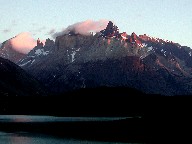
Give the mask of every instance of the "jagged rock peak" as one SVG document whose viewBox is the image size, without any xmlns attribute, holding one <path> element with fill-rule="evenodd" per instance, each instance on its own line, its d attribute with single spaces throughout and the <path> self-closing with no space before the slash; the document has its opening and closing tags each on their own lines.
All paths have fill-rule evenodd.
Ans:
<svg viewBox="0 0 192 144">
<path fill-rule="evenodd" d="M 45 43 L 45 47 L 48 46 L 54 46 L 55 42 L 52 40 L 48 38 L 49 39 L 46 39 Z"/>
<path fill-rule="evenodd" d="M 39 38 L 37 40 L 37 46 L 39 47 L 43 47 L 44 44 L 41 42 Z"/>
<path fill-rule="evenodd" d="M 106 28 L 107 29 L 105 29 L 101 31 L 99 32 L 101 32 L 101 36 L 106 37 L 118 37 L 119 35 L 119 30 L 117 26 L 112 23 L 114 22 L 110 21 L 109 22 Z"/>
<path fill-rule="evenodd" d="M 138 47 L 136 46 L 142 47 L 142 43 L 140 38 L 139 38 L 135 32 L 133 32 L 130 37 L 129 36 L 128 42 L 132 44 L 132 45 Z"/>
</svg>

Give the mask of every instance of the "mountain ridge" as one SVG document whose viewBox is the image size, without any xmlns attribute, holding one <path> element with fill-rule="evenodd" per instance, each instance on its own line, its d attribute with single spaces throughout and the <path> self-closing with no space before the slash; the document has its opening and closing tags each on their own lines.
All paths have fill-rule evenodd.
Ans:
<svg viewBox="0 0 192 144">
<path fill-rule="evenodd" d="M 192 51 L 190 48 L 182 46 L 174 42 L 158 38 L 151 37 L 145 34 L 137 36 L 134 32 L 129 36 L 126 32 L 120 33 L 118 27 L 114 25 L 110 20 L 106 28 L 95 34 L 91 33 L 87 35 L 84 35 L 71 31 L 55 38 L 55 42 L 49 39 L 46 40 L 45 46 L 41 45 L 37 46 L 32 50 L 29 53 L 25 58 L 21 59 L 17 64 L 44 84 L 52 93 L 62 93 L 72 89 L 73 90 L 85 87 L 109 86 L 111 87 L 122 86 L 136 88 L 147 93 L 169 95 L 180 95 L 184 94 L 187 95 L 192 94 L 192 84 L 190 80 L 192 77 L 192 56 L 191 58 Z"/>
</svg>

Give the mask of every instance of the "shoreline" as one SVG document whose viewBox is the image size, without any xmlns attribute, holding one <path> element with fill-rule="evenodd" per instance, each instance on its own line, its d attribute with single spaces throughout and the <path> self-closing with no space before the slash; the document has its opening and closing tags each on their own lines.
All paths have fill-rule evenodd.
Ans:
<svg viewBox="0 0 192 144">
<path fill-rule="evenodd" d="M 60 138 L 73 138 L 83 140 L 105 141 L 114 142 L 142 142 L 146 139 L 146 135 L 143 130 L 144 130 L 143 123 L 142 125 L 142 120 L 138 119 L 125 119 L 127 120 L 106 121 L 92 121 L 70 122 L 32 122 L 28 123 L 0 122 L 0 130 L 6 132 L 28 132 L 38 134 L 44 134 Z"/>
</svg>

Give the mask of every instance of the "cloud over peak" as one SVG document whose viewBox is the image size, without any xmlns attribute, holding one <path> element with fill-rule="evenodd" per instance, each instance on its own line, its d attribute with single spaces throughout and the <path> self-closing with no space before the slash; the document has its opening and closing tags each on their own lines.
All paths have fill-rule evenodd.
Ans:
<svg viewBox="0 0 192 144">
<path fill-rule="evenodd" d="M 108 24 L 109 20 L 102 19 L 102 20 L 95 21 L 91 20 L 87 20 L 82 22 L 79 22 L 69 26 L 65 29 L 63 31 L 59 32 L 53 34 L 52 37 L 55 38 L 58 36 L 65 34 L 67 34 L 72 31 L 73 32 L 77 34 L 88 35 L 91 33 L 89 32 L 98 32 L 106 28 L 107 24 Z"/>
<path fill-rule="evenodd" d="M 18 34 L 18 35 L 10 40 L 10 42 L 12 46 L 12 48 L 16 51 L 20 53 L 26 54 L 30 52 L 37 44 L 35 39 L 33 38 L 32 38 L 31 34 L 27 32 L 25 32 Z"/>
</svg>

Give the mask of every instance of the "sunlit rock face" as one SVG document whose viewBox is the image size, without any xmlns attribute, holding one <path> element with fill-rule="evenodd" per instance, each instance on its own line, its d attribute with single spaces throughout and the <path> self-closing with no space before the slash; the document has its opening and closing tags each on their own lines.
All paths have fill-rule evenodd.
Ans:
<svg viewBox="0 0 192 144">
<path fill-rule="evenodd" d="M 118 37 L 119 35 L 119 31 L 118 27 L 113 24 L 113 22 L 109 21 L 108 25 L 107 25 L 106 29 L 102 30 L 101 32 L 101 36 L 104 37 L 108 38 L 113 37 Z"/>
</svg>

